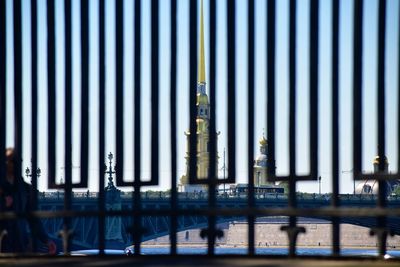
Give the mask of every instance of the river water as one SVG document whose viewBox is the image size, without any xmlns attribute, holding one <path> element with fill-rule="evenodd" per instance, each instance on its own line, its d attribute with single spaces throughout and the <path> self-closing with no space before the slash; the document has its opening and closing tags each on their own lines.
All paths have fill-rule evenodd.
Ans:
<svg viewBox="0 0 400 267">
<path fill-rule="evenodd" d="M 377 256 L 378 254 L 376 249 L 357 249 L 343 248 L 341 251 L 341 255 L 346 256 Z M 297 255 L 323 256 L 327 256 L 331 255 L 331 249 L 327 248 L 297 248 Z M 263 255 L 288 255 L 288 248 L 256 248 L 256 254 Z M 215 251 L 216 254 L 240 254 L 244 255 L 247 254 L 247 248 L 217 247 L 216 246 Z M 178 254 L 207 254 L 207 247 L 178 247 Z M 146 255 L 157 254 L 169 254 L 170 250 L 170 247 L 142 247 L 142 253 Z M 393 257 L 400 258 L 400 250 L 388 250 L 387 255 Z"/>
</svg>

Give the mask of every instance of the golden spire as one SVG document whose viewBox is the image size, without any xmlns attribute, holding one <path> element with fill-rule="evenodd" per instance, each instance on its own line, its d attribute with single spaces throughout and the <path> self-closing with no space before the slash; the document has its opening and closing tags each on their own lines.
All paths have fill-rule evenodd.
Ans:
<svg viewBox="0 0 400 267">
<path fill-rule="evenodd" d="M 204 43 L 204 24 L 203 5 L 203 0 L 201 0 L 201 4 L 200 31 L 200 54 L 198 70 L 198 83 L 206 83 L 205 70 L 205 62 Z"/>
</svg>

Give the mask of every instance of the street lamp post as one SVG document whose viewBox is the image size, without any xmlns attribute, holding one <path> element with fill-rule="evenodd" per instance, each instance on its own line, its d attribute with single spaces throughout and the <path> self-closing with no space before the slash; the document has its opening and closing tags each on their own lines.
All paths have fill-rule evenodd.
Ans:
<svg viewBox="0 0 400 267">
<path fill-rule="evenodd" d="M 319 195 L 321 195 L 321 176 L 318 177 L 319 187 Z"/>
<path fill-rule="evenodd" d="M 108 171 L 106 170 L 105 173 L 109 175 L 108 180 L 108 184 L 107 188 L 110 189 L 114 187 L 113 180 L 113 179 L 112 175 L 115 174 L 115 169 L 113 172 L 112 166 L 113 154 L 110 152 L 108 155 L 109 162 L 109 166 Z M 106 168 L 107 170 L 107 166 L 105 166 L 105 170 Z"/>
<path fill-rule="evenodd" d="M 257 171 L 257 196 L 259 194 L 260 188 L 260 171 Z"/>
<path fill-rule="evenodd" d="M 26 177 L 31 177 L 31 179 L 33 174 L 30 168 L 28 167 L 25 169 L 25 173 Z M 39 168 L 36 169 L 36 175 L 38 179 L 41 175 L 41 169 Z M 31 180 L 31 185 L 32 183 L 32 178 Z"/>
</svg>

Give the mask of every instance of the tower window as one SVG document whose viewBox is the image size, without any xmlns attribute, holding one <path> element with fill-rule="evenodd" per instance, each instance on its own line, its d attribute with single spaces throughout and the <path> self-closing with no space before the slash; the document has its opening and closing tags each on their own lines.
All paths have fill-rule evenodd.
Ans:
<svg viewBox="0 0 400 267">
<path fill-rule="evenodd" d="M 200 109 L 200 113 L 202 116 L 203 112 L 203 109 Z"/>
<path fill-rule="evenodd" d="M 209 110 L 205 109 L 205 115 L 208 115 L 208 111 Z"/>
<path fill-rule="evenodd" d="M 368 193 L 368 194 L 372 192 L 372 189 L 370 185 L 364 185 L 363 187 L 363 191 L 364 193 Z"/>
</svg>

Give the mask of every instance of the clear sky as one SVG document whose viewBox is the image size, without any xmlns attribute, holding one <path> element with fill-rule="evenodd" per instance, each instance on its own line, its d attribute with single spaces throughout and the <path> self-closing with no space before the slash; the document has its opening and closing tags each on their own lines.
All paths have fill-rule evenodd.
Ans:
<svg viewBox="0 0 400 267">
<path fill-rule="evenodd" d="M 351 193 L 353 189 L 352 175 L 346 171 L 352 170 L 352 136 L 351 132 L 352 88 L 352 57 L 353 1 L 342 0 L 340 10 L 340 147 L 341 193 Z M 377 154 L 376 128 L 378 0 L 364 0 L 364 7 L 363 108 L 364 138 L 363 171 L 372 171 L 372 159 Z M 320 58 L 319 62 L 320 172 L 322 179 L 322 192 L 331 191 L 331 99 L 331 1 L 323 0 L 320 4 Z M 277 131 L 276 163 L 278 175 L 288 173 L 288 10 L 289 0 L 278 0 L 277 5 L 276 83 Z M 308 46 L 309 34 L 309 0 L 299 0 L 297 12 L 297 143 L 297 173 L 307 173 L 309 169 L 308 152 L 308 98 L 309 80 L 308 76 L 309 56 Z M 387 0 L 386 41 L 386 97 L 387 155 L 390 163 L 389 170 L 395 172 L 397 159 L 397 109 L 398 68 L 399 0 Z M 236 19 L 237 145 L 237 170 L 238 182 L 246 182 L 247 126 L 247 0 L 236 0 Z M 169 107 L 170 13 L 169 1 L 161 0 L 160 5 L 160 138 L 160 186 L 151 189 L 167 189 L 170 185 Z M 189 126 L 189 90 L 197 90 L 189 87 L 189 0 L 178 0 L 178 132 L 178 180 L 185 171 L 185 160 L 186 138 L 183 133 Z M 125 0 L 124 5 L 124 65 L 125 71 L 124 90 L 126 163 L 124 172 L 126 180 L 131 180 L 133 175 L 133 147 L 134 39 L 133 34 L 134 18 L 134 0 Z M 99 36 L 98 21 L 98 0 L 89 0 L 90 62 L 89 92 L 90 98 L 90 131 L 89 190 L 98 190 L 97 178 L 99 170 L 97 165 L 98 141 L 98 40 Z M 39 140 L 39 163 L 42 173 L 39 183 L 40 190 L 47 189 L 47 137 L 47 57 L 46 0 L 38 0 Z M 150 1 L 144 0 L 142 4 L 142 150 L 142 181 L 150 178 L 150 113 L 151 109 L 150 94 Z M 115 0 L 106 0 L 106 140 L 106 151 L 115 152 Z M 255 139 L 260 139 L 266 123 L 266 1 L 256 0 L 256 99 L 255 106 L 256 114 Z M 227 146 L 226 112 L 226 45 L 226 0 L 217 0 L 217 127 L 221 132 L 218 147 L 221 168 L 223 148 Z M 64 82 L 64 14 L 63 1 L 55 1 L 56 36 L 57 136 L 58 151 L 57 158 L 57 181 L 64 176 L 63 166 Z M 79 180 L 80 74 L 80 5 L 78 0 L 72 0 L 73 88 L 73 181 Z M 24 134 L 23 167 L 30 166 L 30 64 L 31 60 L 30 41 L 30 1 L 22 0 L 23 67 L 22 72 L 24 110 L 23 114 Z M 13 55 L 12 0 L 7 0 L 7 146 L 13 146 Z M 209 77 L 209 0 L 204 0 L 207 82 Z M 301 182 L 297 188 L 302 191 L 318 192 L 317 182 Z M 258 142 L 254 150 L 258 154 Z"/>
</svg>

